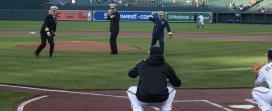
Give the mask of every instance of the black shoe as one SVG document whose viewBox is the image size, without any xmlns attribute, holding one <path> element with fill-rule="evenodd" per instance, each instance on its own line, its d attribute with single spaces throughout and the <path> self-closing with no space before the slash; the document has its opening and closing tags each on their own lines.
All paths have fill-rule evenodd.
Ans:
<svg viewBox="0 0 272 111">
<path fill-rule="evenodd" d="M 39 57 L 39 54 L 36 52 L 34 52 L 34 56 L 37 57 Z"/>
<path fill-rule="evenodd" d="M 116 52 L 111 52 L 110 55 L 118 55 L 118 53 Z"/>
</svg>

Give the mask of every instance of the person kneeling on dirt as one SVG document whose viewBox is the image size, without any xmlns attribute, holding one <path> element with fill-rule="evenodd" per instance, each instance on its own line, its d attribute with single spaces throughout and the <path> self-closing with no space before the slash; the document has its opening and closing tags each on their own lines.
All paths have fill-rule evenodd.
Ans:
<svg viewBox="0 0 272 111">
<path fill-rule="evenodd" d="M 131 86 L 127 91 L 128 97 L 131 103 L 131 108 L 132 106 L 133 111 L 143 111 L 143 107 L 146 106 L 151 106 L 156 107 L 160 109 L 160 111 L 170 111 L 172 108 L 172 103 L 174 99 L 176 91 L 173 86 L 178 87 L 182 86 L 181 85 L 181 80 L 177 76 L 173 68 L 167 63 L 165 61 L 161 48 L 157 47 L 151 47 L 150 50 L 150 55 L 148 59 L 143 60 L 130 70 L 128 74 L 130 78 L 135 78 L 139 75 L 139 81 L 138 86 Z"/>
<path fill-rule="evenodd" d="M 268 63 L 266 64 L 262 63 L 258 63 L 253 65 L 253 72 L 256 76 L 255 85 L 256 86 L 252 91 L 252 95 L 254 99 L 258 105 L 261 111 L 272 111 L 272 49 L 269 49 L 267 53 Z M 265 83 L 267 83 L 268 87 L 265 87 Z"/>
</svg>

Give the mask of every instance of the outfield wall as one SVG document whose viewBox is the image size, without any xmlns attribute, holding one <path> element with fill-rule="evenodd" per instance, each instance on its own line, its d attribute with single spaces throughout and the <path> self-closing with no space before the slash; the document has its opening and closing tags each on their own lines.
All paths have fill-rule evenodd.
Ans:
<svg viewBox="0 0 272 111">
<path fill-rule="evenodd" d="M 215 13 L 213 14 L 214 18 L 213 22 L 216 23 L 239 23 L 256 24 L 272 24 L 272 14 L 264 14 L 256 13 L 258 14 L 250 13 Z"/>
<path fill-rule="evenodd" d="M 272 24 L 272 14 L 262 14 L 256 13 L 258 14 L 246 13 L 223 13 L 201 12 L 171 12 L 165 11 L 166 16 L 165 14 L 166 19 L 170 22 L 183 22 L 189 23 L 196 22 L 196 18 L 200 13 L 204 15 L 205 21 L 207 23 L 247 23 L 268 24 Z M 62 20 L 86 21 L 106 21 L 106 16 L 107 10 L 59 10 L 60 14 L 59 15 L 59 19 Z M 12 9 L 0 9 L 0 20 L 43 20 L 46 15 L 47 15 L 48 11 L 49 10 L 36 10 L 26 9 L 22 10 Z M 121 21 L 147 22 L 153 11 L 119 11 L 121 16 Z"/>
<path fill-rule="evenodd" d="M 0 20 L 43 20 L 46 15 L 47 15 L 48 11 L 46 10 L 35 10 L 31 9 L 31 10 L 26 9 L 22 10 L 14 9 L 0 9 Z"/>
</svg>

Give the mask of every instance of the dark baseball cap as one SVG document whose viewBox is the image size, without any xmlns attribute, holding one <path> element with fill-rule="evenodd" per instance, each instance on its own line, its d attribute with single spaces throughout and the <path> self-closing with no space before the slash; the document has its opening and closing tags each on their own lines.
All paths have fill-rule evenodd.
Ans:
<svg viewBox="0 0 272 111">
<path fill-rule="evenodd" d="M 160 47 L 154 46 L 150 48 L 150 55 L 157 56 L 162 56 L 162 51 Z"/>
<path fill-rule="evenodd" d="M 270 59 L 272 59 L 272 48 L 270 48 L 267 53 L 267 57 Z"/>
</svg>

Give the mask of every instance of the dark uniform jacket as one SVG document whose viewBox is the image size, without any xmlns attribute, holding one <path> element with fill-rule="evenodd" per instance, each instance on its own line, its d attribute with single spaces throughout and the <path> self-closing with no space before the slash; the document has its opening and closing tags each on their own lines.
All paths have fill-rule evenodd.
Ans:
<svg viewBox="0 0 272 111">
<path fill-rule="evenodd" d="M 153 18 L 151 17 L 148 19 L 154 23 L 153 33 L 157 33 L 162 34 L 164 33 L 165 26 L 168 32 L 171 32 L 171 29 L 169 25 L 168 21 L 164 20 L 166 19 L 160 20 L 158 19 L 160 18 Z"/>
<path fill-rule="evenodd" d="M 39 32 L 43 33 L 47 33 L 45 30 L 46 27 L 49 28 L 49 31 L 52 36 L 55 36 L 56 29 L 57 23 L 57 18 L 55 17 L 51 14 L 47 15 L 41 28 L 41 31 Z"/>
<path fill-rule="evenodd" d="M 173 68 L 168 64 L 164 62 L 164 58 L 149 57 L 147 60 L 144 60 L 139 63 L 132 69 L 128 72 L 129 77 L 135 78 L 139 75 L 139 80 L 138 87 L 136 95 L 139 100 L 143 102 L 163 102 L 167 99 L 169 95 L 167 87 L 167 79 L 169 79 L 169 81 L 173 86 L 178 87 L 181 85 L 181 81 L 177 76 Z"/>
<path fill-rule="evenodd" d="M 107 20 L 110 20 L 110 32 L 120 31 L 119 30 L 119 24 L 120 16 L 119 12 L 116 11 L 112 13 L 107 16 Z"/>
</svg>

